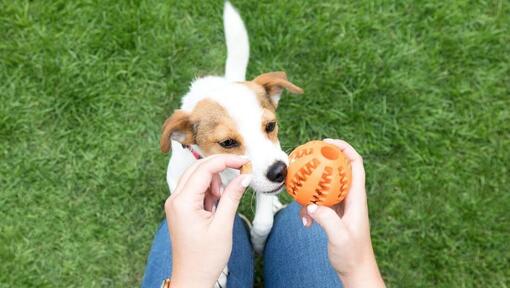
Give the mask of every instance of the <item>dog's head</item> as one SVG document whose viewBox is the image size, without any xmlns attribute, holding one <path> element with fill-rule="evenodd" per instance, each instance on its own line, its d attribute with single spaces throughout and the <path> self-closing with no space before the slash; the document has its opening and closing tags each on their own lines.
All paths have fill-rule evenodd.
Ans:
<svg viewBox="0 0 510 288">
<path fill-rule="evenodd" d="M 190 145 L 205 156 L 222 153 L 246 155 L 250 158 L 252 167 L 252 179 L 251 186 L 256 192 L 269 193 L 276 193 L 280 191 L 284 183 L 287 169 L 288 155 L 281 149 L 278 137 L 278 123 L 276 117 L 276 110 L 283 88 L 293 93 L 303 93 L 302 89 L 290 82 L 284 72 L 272 72 L 260 75 L 251 81 L 237 82 L 231 82 L 219 77 L 206 77 L 194 81 L 188 93 L 183 99 L 183 104 L 180 110 L 176 110 L 164 123 L 160 143 L 162 152 L 169 152 L 171 145 L 170 140 L 177 141 L 185 145 Z"/>
</svg>

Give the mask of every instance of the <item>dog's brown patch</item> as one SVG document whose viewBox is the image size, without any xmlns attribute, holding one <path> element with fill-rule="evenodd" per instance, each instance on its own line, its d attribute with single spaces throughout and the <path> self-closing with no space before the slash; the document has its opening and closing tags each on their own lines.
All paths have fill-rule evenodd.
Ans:
<svg viewBox="0 0 510 288">
<path fill-rule="evenodd" d="M 161 151 L 168 152 L 171 147 L 170 138 L 174 139 L 183 144 L 197 144 L 203 151 L 205 156 L 220 153 L 244 154 L 245 149 L 242 137 L 238 132 L 235 123 L 228 115 L 227 111 L 218 103 L 210 99 L 204 99 L 199 101 L 191 113 L 180 110 L 175 111 L 173 115 L 166 120 L 163 126 L 160 142 Z M 276 125 L 274 131 L 266 132 L 266 124 L 272 121 L 276 121 L 275 113 L 278 103 L 279 97 L 283 89 L 287 89 L 290 93 L 302 94 L 304 90 L 287 80 L 286 72 L 279 72 L 263 73 L 251 81 L 241 82 L 254 92 L 260 104 L 264 111 L 262 118 L 262 127 L 263 131 L 271 141 L 278 142 L 278 126 Z M 221 147 L 218 143 L 228 139 L 236 140 L 240 145 L 229 149 Z"/>
<path fill-rule="evenodd" d="M 168 118 L 167 118 L 163 125 L 160 140 L 160 147 L 161 151 L 165 153 L 169 152 L 171 145 L 170 140 L 172 136 L 176 141 L 177 140 L 183 144 L 188 145 L 193 143 L 193 139 L 192 128 L 190 121 L 190 114 L 182 110 L 177 110 Z"/>
<path fill-rule="evenodd" d="M 240 172 L 242 174 L 247 174 L 252 173 L 252 166 L 251 162 L 249 162 L 245 164 L 241 167 Z"/>
<path fill-rule="evenodd" d="M 204 99 L 198 102 L 191 113 L 180 110 L 175 111 L 172 116 L 165 121 L 160 141 L 161 151 L 167 153 L 170 149 L 170 139 L 176 140 L 183 144 L 189 145 L 194 144 L 198 145 L 206 156 L 214 154 L 224 153 L 244 155 L 245 149 L 243 138 L 238 132 L 235 123 L 230 117 L 224 107 L 213 100 L 209 99 Z M 219 143 L 228 139 L 236 140 L 240 144 L 236 147 L 228 149 L 219 145 Z"/>
<path fill-rule="evenodd" d="M 276 109 L 276 107 L 266 91 L 263 86 L 259 84 L 252 81 L 244 81 L 246 82 L 241 82 L 244 84 L 253 91 L 255 92 L 258 101 L 262 107 L 262 108 L 270 110 L 274 112 Z"/>
<path fill-rule="evenodd" d="M 292 93 L 297 94 L 301 94 L 304 92 L 303 89 L 288 81 L 286 73 L 282 71 L 272 72 L 262 74 L 257 77 L 253 80 L 251 82 L 256 84 L 262 86 L 275 108 L 278 104 L 274 97 L 278 98 L 281 94 L 283 89 L 285 89 Z"/>
<path fill-rule="evenodd" d="M 278 125 L 276 116 L 274 112 L 274 111 L 268 109 L 264 109 L 262 117 L 262 122 L 261 128 L 263 133 L 267 135 L 268 139 L 275 143 L 279 142 L 278 137 Z M 275 122 L 275 126 L 273 131 L 267 132 L 266 129 L 267 125 L 272 122 Z"/>
<path fill-rule="evenodd" d="M 241 155 L 245 153 L 245 148 L 243 138 L 238 132 L 235 123 L 230 117 L 224 107 L 212 100 L 208 99 L 205 99 L 198 102 L 191 114 L 190 118 L 194 131 L 193 131 L 195 143 L 199 146 L 206 155 L 204 156 L 222 153 L 237 154 Z M 228 149 L 219 145 L 219 143 L 228 139 L 232 139 L 238 142 L 240 146 Z"/>
<path fill-rule="evenodd" d="M 279 97 L 281 94 L 283 89 L 286 89 L 290 92 L 296 94 L 301 94 L 304 92 L 303 89 L 288 81 L 286 73 L 282 71 L 272 72 L 262 74 L 255 78 L 254 80 L 241 82 L 253 91 L 254 91 L 256 95 L 259 102 L 263 108 L 268 109 L 272 111 L 276 110 L 278 103 L 275 99 L 275 97 Z"/>
</svg>

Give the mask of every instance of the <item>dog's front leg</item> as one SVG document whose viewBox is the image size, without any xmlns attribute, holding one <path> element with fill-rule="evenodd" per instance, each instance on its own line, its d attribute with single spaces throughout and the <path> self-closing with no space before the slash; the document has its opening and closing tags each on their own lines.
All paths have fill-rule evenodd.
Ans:
<svg viewBox="0 0 510 288">
<path fill-rule="evenodd" d="M 262 253 L 265 245 L 266 240 L 270 232 L 273 225 L 274 214 L 283 207 L 279 200 L 277 195 L 269 195 L 261 193 L 256 193 L 256 209 L 255 216 L 253 222 L 253 226 L 251 230 L 251 240 L 255 251 L 260 254 Z"/>
</svg>

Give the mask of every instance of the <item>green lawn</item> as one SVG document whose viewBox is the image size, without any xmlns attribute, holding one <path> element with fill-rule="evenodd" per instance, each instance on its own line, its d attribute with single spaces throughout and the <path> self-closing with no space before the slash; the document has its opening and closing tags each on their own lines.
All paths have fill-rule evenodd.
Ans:
<svg viewBox="0 0 510 288">
<path fill-rule="evenodd" d="M 305 89 L 305 95 L 284 97 L 279 107 L 281 144 L 288 150 L 308 140 L 329 137 L 346 139 L 364 156 L 374 245 L 381 270 L 389 287 L 510 287 L 510 3 L 506 1 L 395 1 L 247 1 L 232 1 L 240 9 L 250 33 L 251 59 L 248 71 L 249 78 L 273 70 L 286 70 L 292 80 Z M 165 118 L 177 107 L 191 80 L 198 75 L 222 74 L 225 57 L 222 21 L 222 1 L 31 1 L 5 0 L 0 3 L 0 287 L 130 287 L 139 285 L 152 236 L 164 214 L 161 206 L 168 193 L 164 175 L 169 156 L 159 153 L 159 130 Z M 251 195 L 246 195 L 240 210 L 252 216 Z"/>
</svg>

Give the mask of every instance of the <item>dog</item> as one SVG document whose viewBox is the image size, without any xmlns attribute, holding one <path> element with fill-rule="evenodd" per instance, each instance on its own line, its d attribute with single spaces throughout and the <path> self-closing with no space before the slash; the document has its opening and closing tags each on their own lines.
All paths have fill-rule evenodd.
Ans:
<svg viewBox="0 0 510 288">
<path fill-rule="evenodd" d="M 253 247 L 257 253 L 261 253 L 272 227 L 274 215 L 282 206 L 277 195 L 283 188 L 287 171 L 288 155 L 281 149 L 278 137 L 278 126 L 276 111 L 283 89 L 295 94 L 304 93 L 302 89 L 289 81 L 285 72 L 271 72 L 263 74 L 249 81 L 245 79 L 246 70 L 249 58 L 249 44 L 248 35 L 243 21 L 234 7 L 227 0 L 224 5 L 223 19 L 227 50 L 227 57 L 224 76 L 208 76 L 196 79 L 191 84 L 188 92 L 183 96 L 180 109 L 176 110 L 163 124 L 160 142 L 160 150 L 165 153 L 171 151 L 171 157 L 168 165 L 166 178 L 170 191 L 174 190 L 183 172 L 200 158 L 219 153 L 228 153 L 248 156 L 250 160 L 252 178 L 250 186 L 256 194 L 256 210 L 250 233 Z M 237 169 L 228 169 L 219 174 L 223 187 L 241 172 Z M 226 269 L 217 283 L 217 287 L 225 287 L 228 270 Z"/>
</svg>

